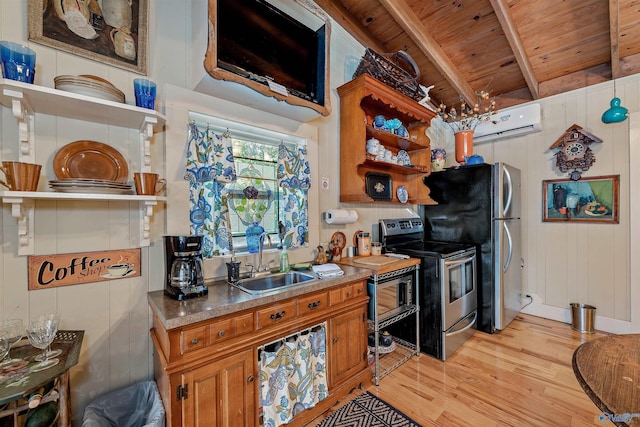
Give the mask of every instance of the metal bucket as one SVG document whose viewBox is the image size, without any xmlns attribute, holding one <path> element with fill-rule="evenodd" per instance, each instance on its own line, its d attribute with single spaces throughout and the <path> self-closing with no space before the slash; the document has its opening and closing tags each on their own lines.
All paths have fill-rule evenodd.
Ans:
<svg viewBox="0 0 640 427">
<path fill-rule="evenodd" d="M 572 321 L 572 329 L 578 331 L 582 333 L 594 333 L 595 329 L 594 328 L 596 307 L 590 305 L 577 303 L 571 303 Z"/>
</svg>

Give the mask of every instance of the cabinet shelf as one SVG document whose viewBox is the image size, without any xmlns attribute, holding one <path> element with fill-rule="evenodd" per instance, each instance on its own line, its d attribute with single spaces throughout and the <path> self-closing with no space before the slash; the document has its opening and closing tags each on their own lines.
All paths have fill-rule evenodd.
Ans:
<svg viewBox="0 0 640 427">
<path fill-rule="evenodd" d="M 410 152 L 418 150 L 430 149 L 429 145 L 426 146 L 417 141 L 412 141 L 406 138 L 397 135 L 385 130 L 377 129 L 367 123 L 367 133 L 368 137 L 372 137 L 378 139 L 381 143 L 387 147 L 391 147 L 396 149 L 403 150 Z"/>
<path fill-rule="evenodd" d="M 1 79 L 0 87 L 2 92 L 1 103 L 8 108 L 13 108 L 13 99 L 22 100 L 26 105 L 26 110 L 32 114 L 37 113 L 84 120 L 97 123 L 133 128 L 142 128 L 149 118 L 153 119 L 155 132 L 160 130 L 166 121 L 165 116 L 154 110 L 143 108 L 128 104 L 105 100 L 85 95 L 68 92 L 52 88 L 5 79 Z"/>
<path fill-rule="evenodd" d="M 374 160 L 367 158 L 360 166 L 364 167 L 371 170 L 388 171 L 392 171 L 399 174 L 408 175 L 423 174 L 427 173 L 426 168 L 421 166 L 416 166 L 412 167 L 381 161 Z"/>
<path fill-rule="evenodd" d="M 154 132 L 162 130 L 166 121 L 165 116 L 153 110 L 46 87 L 0 78 L 0 105 L 10 109 L 18 124 L 18 161 L 35 163 L 35 137 L 34 126 L 36 113 L 63 117 L 139 130 L 139 139 L 141 166 L 141 172 L 151 172 L 151 157 L 150 142 Z M 12 216 L 18 219 L 18 255 L 29 255 L 34 253 L 34 200 L 92 200 L 139 201 L 140 246 L 150 246 L 150 219 L 153 213 L 153 206 L 160 202 L 165 202 L 167 197 L 82 193 L 0 191 L 1 202 L 11 204 Z"/>
<path fill-rule="evenodd" d="M 364 74 L 338 88 L 340 99 L 340 202 L 390 203 L 397 204 L 401 203 L 394 194 L 392 201 L 381 201 L 375 200 L 366 194 L 366 172 L 373 171 L 388 173 L 391 177 L 395 189 L 401 185 L 405 187 L 409 195 L 409 203 L 432 204 L 436 203 L 429 197 L 429 189 L 422 183 L 422 177 L 430 174 L 430 142 L 426 132 L 435 113 L 394 89 L 369 76 Z M 377 139 L 381 145 L 396 155 L 400 149 L 409 152 L 412 167 L 373 160 L 366 150 L 366 141 L 371 138 Z M 398 119 L 408 128 L 409 137 L 401 137 L 388 131 L 373 127 L 373 118 L 379 114 L 388 119 Z"/>
</svg>

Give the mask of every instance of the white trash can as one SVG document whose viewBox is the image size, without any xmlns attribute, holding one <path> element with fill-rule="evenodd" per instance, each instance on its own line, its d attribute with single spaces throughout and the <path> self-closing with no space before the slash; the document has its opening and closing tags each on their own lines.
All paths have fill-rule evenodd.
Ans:
<svg viewBox="0 0 640 427">
<path fill-rule="evenodd" d="M 82 427 L 105 427 L 109 426 L 128 427 L 165 427 L 165 412 L 159 392 L 155 381 L 145 381 L 106 394 L 93 401 L 85 408 Z"/>
<path fill-rule="evenodd" d="M 595 315 L 596 307 L 590 305 L 578 303 L 571 303 L 572 321 L 572 329 L 584 333 L 594 333 Z"/>
</svg>

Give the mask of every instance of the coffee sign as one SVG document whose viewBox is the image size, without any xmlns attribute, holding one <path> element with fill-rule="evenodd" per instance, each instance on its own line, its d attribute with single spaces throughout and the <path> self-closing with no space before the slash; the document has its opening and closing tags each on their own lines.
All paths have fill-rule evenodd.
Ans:
<svg viewBox="0 0 640 427">
<path fill-rule="evenodd" d="M 134 277 L 140 276 L 140 257 L 141 249 L 136 249 L 67 254 L 32 256 L 28 256 L 28 284 L 29 290 L 38 290 L 70 285 Z"/>
</svg>

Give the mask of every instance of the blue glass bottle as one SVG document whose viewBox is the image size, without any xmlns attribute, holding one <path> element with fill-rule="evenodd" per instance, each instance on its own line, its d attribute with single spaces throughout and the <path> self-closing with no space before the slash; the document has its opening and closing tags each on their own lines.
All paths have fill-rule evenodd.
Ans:
<svg viewBox="0 0 640 427">
<path fill-rule="evenodd" d="M 246 238 L 248 250 L 249 253 L 259 253 L 259 242 L 260 236 L 264 231 L 264 227 L 260 226 L 258 222 L 254 222 L 253 224 L 246 229 Z"/>
</svg>

